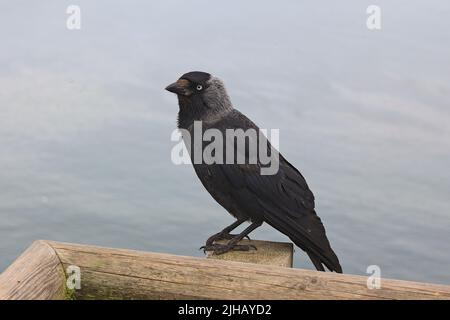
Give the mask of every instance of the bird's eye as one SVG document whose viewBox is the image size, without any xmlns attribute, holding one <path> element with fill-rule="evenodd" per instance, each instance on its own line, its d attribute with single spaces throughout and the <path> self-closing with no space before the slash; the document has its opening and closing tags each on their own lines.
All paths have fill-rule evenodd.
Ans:
<svg viewBox="0 0 450 320">
<path fill-rule="evenodd" d="M 197 85 L 196 89 L 199 91 L 203 89 L 203 86 L 201 85 Z"/>
</svg>

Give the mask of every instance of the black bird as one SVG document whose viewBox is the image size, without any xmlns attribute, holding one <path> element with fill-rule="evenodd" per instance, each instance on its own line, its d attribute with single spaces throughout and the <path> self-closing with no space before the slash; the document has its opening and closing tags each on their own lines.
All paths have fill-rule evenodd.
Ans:
<svg viewBox="0 0 450 320">
<path fill-rule="evenodd" d="M 315 210 L 314 196 L 301 173 L 279 153 L 279 168 L 275 175 L 261 175 L 261 168 L 265 166 L 259 160 L 255 163 L 209 164 L 204 161 L 195 164 L 192 154 L 194 150 L 194 121 L 201 121 L 203 131 L 214 128 L 224 133 L 226 129 L 253 129 L 259 132 L 259 128 L 248 118 L 233 107 L 222 81 L 206 72 L 195 71 L 184 74 L 174 83 L 166 87 L 167 90 L 176 94 L 179 102 L 178 127 L 190 133 L 190 138 L 183 135 L 184 142 L 188 147 L 196 174 L 212 197 L 232 215 L 237 219 L 234 223 L 209 238 L 203 248 L 219 254 L 232 250 L 249 250 L 250 246 L 241 245 L 237 243 L 265 222 L 289 237 L 295 244 L 307 253 L 317 270 L 325 271 L 324 265 L 331 271 L 342 273 L 342 269 L 336 255 L 333 251 L 326 236 L 325 229 Z M 230 232 L 247 220 L 252 223 L 239 235 L 231 235 Z M 248 151 L 250 139 L 245 141 L 245 159 L 248 160 L 249 155 Z M 230 240 L 227 244 L 218 244 L 214 242 L 221 239 Z M 271 152 L 276 152 L 267 140 L 267 145 L 271 148 Z M 207 146 L 204 141 L 201 148 Z"/>
</svg>

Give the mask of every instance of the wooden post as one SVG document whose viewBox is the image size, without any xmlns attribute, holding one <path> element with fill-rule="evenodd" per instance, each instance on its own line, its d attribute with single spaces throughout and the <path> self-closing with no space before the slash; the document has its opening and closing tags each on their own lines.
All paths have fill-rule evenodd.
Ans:
<svg viewBox="0 0 450 320">
<path fill-rule="evenodd" d="M 81 272 L 81 289 L 74 291 L 74 298 L 79 299 L 311 299 L 450 299 L 450 286 L 394 280 L 381 279 L 381 289 L 367 289 L 367 276 L 346 275 L 257 264 L 179 256 L 167 254 L 145 252 L 48 241 L 38 241 L 31 247 L 0 276 L 0 299 L 60 299 L 64 297 L 65 276 L 61 272 L 71 265 L 78 266 Z"/>
<path fill-rule="evenodd" d="M 35 241 L 17 260 L 0 275 L 0 300 L 48 300 L 65 299 L 65 277 L 62 265 L 54 249 L 46 241 Z"/>
<path fill-rule="evenodd" d="M 238 243 L 244 245 L 251 245 L 256 246 L 257 250 L 250 249 L 249 251 L 230 251 L 224 254 L 216 255 L 210 252 L 207 253 L 207 257 L 213 259 L 251 263 L 293 268 L 293 251 L 294 251 L 292 243 L 270 242 L 271 241 L 250 240 L 244 239 Z M 227 242 L 226 240 L 222 241 L 218 241 L 217 243 L 223 244 Z"/>
</svg>

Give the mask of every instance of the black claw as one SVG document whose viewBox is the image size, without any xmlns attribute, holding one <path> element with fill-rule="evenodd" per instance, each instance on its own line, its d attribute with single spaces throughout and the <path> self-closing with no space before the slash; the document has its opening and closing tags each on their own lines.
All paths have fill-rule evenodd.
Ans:
<svg viewBox="0 0 450 320">
<path fill-rule="evenodd" d="M 203 250 L 203 253 L 206 254 L 206 246 L 203 246 L 199 248 L 199 250 Z"/>
<path fill-rule="evenodd" d="M 236 250 L 237 251 L 248 251 L 251 249 L 258 250 L 256 246 L 251 244 L 243 244 L 245 245 L 238 244 L 234 244 L 234 245 L 227 243 L 229 244 L 207 244 L 199 248 L 199 250 L 203 250 L 204 254 L 206 254 L 208 250 L 209 251 L 213 252 L 213 254 L 219 255 L 227 252 L 230 251 Z"/>
</svg>

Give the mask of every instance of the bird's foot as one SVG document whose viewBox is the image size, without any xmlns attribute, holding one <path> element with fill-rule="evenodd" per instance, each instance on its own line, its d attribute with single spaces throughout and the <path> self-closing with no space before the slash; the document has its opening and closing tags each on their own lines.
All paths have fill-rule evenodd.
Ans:
<svg viewBox="0 0 450 320">
<path fill-rule="evenodd" d="M 220 233 L 215 234 L 207 239 L 205 247 L 206 246 L 210 246 L 214 244 L 214 242 L 221 240 L 230 240 L 234 238 L 239 235 L 237 235 L 223 232 L 218 232 Z M 246 238 L 248 238 L 248 240 L 251 240 L 249 236 L 247 234 Z"/>
<path fill-rule="evenodd" d="M 252 249 L 257 250 L 256 246 L 252 245 L 242 245 L 229 243 L 227 244 L 216 244 L 206 245 L 201 247 L 200 250 L 203 249 L 204 253 L 208 251 L 213 252 L 214 255 L 218 255 L 223 254 L 230 251 L 249 251 Z"/>
</svg>

